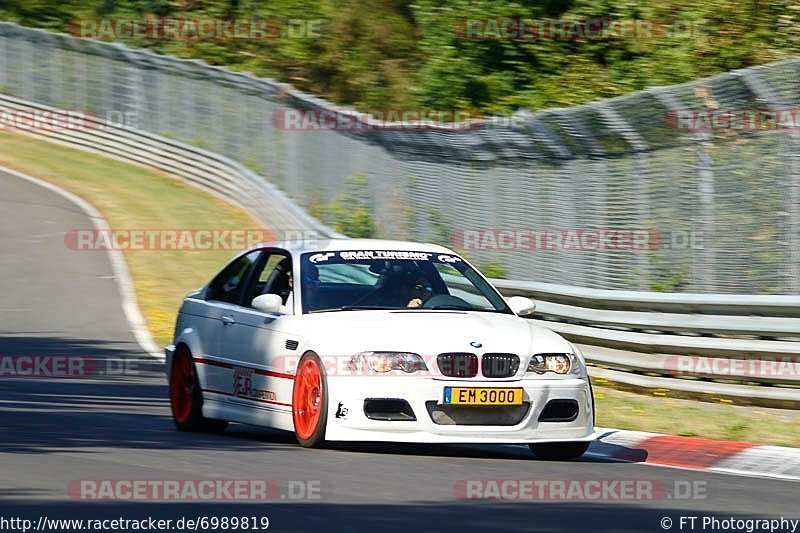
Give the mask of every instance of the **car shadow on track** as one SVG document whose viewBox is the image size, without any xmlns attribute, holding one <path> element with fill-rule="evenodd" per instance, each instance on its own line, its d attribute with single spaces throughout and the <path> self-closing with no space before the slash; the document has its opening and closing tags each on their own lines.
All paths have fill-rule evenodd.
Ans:
<svg viewBox="0 0 800 533">
<path fill-rule="evenodd" d="M 31 332 L 24 334 L 0 334 L 0 436 L 0 453 L 46 453 L 56 450 L 90 451 L 93 447 L 119 447 L 155 449 L 181 447 L 232 449 L 255 448 L 257 444 L 216 435 L 192 435 L 176 431 L 170 417 L 164 364 L 144 354 L 130 341 L 100 341 L 51 335 L 44 332 Z M 81 359 L 81 371 L 75 375 L 63 376 L 48 375 L 40 371 L 38 376 L 20 375 L 19 371 L 27 372 L 31 364 L 19 366 L 18 359 L 35 355 L 40 361 L 59 356 Z"/>
<path fill-rule="evenodd" d="M 297 446 L 293 433 L 233 423 L 223 435 L 189 434 L 176 431 L 171 419 L 163 363 L 143 355 L 128 341 L 115 342 L 68 338 L 39 332 L 0 335 L 0 359 L 5 356 L 47 356 L 62 355 L 85 358 L 92 362 L 86 375 L 63 378 L 0 375 L 0 433 L 14 437 L 0 440 L 0 453 L 46 453 L 50 451 L 69 449 L 87 452 L 96 447 L 119 447 L 156 449 L 182 447 L 187 449 L 266 450 L 276 447 Z M 492 459 L 535 459 L 526 446 L 474 445 L 440 445 L 401 443 L 348 443 L 330 443 L 329 450 L 336 453 L 353 454 L 357 453 Z M 617 450 L 617 455 L 636 459 L 635 450 Z M 597 456 L 581 460 L 603 461 Z"/>
<path fill-rule="evenodd" d="M 537 460 L 526 445 L 428 444 L 393 442 L 328 442 L 324 448 L 328 451 L 347 454 L 376 454 L 460 458 L 526 460 Z M 273 430 L 238 424 L 232 424 L 225 433 L 225 435 L 248 441 L 287 445 L 296 445 L 296 440 L 291 432 Z M 590 447 L 590 454 L 573 462 L 607 462 L 611 463 L 620 461 L 593 454 Z M 626 448 L 629 456 L 642 457 L 636 450 Z"/>
</svg>

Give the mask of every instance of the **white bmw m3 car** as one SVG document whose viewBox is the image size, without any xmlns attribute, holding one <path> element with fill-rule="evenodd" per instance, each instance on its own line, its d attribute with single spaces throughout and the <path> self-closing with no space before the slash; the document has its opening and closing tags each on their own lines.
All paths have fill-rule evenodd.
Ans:
<svg viewBox="0 0 800 533">
<path fill-rule="evenodd" d="M 593 396 L 582 353 L 576 347 L 552 331 L 521 317 L 533 312 L 534 302 L 524 297 L 504 298 L 475 268 L 451 250 L 437 245 L 377 240 L 343 239 L 298 244 L 278 243 L 260 245 L 235 257 L 203 288 L 189 294 L 179 310 L 173 344 L 165 350 L 172 415 L 179 430 L 223 430 L 230 421 L 293 431 L 302 447 L 321 446 L 327 441 L 385 441 L 427 443 L 489 443 L 526 444 L 542 459 L 569 459 L 581 456 L 595 437 Z"/>
</svg>

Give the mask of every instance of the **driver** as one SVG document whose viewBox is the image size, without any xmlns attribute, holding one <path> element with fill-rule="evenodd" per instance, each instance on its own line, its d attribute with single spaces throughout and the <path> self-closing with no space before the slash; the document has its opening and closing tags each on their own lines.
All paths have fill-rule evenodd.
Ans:
<svg viewBox="0 0 800 533">
<path fill-rule="evenodd" d="M 410 274 L 405 281 L 403 290 L 404 300 L 407 300 L 406 307 L 411 308 L 421 307 L 424 301 L 430 296 L 432 289 L 430 281 L 419 270 Z"/>
</svg>

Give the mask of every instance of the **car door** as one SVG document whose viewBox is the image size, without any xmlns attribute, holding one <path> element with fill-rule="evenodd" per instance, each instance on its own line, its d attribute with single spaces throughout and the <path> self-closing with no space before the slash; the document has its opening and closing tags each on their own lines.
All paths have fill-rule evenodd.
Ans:
<svg viewBox="0 0 800 533">
<path fill-rule="evenodd" d="M 290 411 L 292 376 L 280 362 L 286 351 L 287 340 L 291 339 L 284 326 L 292 319 L 292 294 L 286 295 L 283 289 L 287 286 L 271 282 L 288 267 L 291 274 L 291 255 L 281 249 L 267 249 L 261 258 L 251 278 L 240 303 L 233 312 L 233 323 L 223 328 L 221 350 L 227 359 L 235 361 L 231 384 L 232 402 L 245 406 L 257 407 L 266 411 Z M 251 307 L 252 298 L 265 293 L 281 294 L 287 298 L 285 307 L 281 313 L 264 313 Z"/>
<path fill-rule="evenodd" d="M 235 323 L 235 315 L 246 287 L 262 255 L 262 251 L 254 251 L 242 255 L 229 263 L 209 284 L 204 294 L 205 316 L 202 326 L 198 328 L 198 334 L 204 353 L 195 355 L 198 370 L 203 388 L 210 392 L 215 392 L 226 396 L 230 395 L 231 371 L 234 362 L 223 345 L 224 332 Z"/>
</svg>

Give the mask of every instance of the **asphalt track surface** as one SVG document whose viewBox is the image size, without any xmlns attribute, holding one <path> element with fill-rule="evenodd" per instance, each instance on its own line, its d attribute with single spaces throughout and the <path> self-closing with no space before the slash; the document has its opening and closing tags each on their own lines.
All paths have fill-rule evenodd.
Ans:
<svg viewBox="0 0 800 533">
<path fill-rule="evenodd" d="M 350 444 L 320 451 L 297 448 L 291 434 L 234 424 L 222 435 L 180 433 L 174 429 L 169 412 L 166 382 L 160 364 L 141 352 L 126 324 L 107 255 L 103 252 L 75 252 L 64 246 L 63 234 L 71 228 L 92 228 L 82 210 L 54 192 L 12 176 L 0 174 L 0 355 L 43 355 L 61 354 L 136 360 L 128 375 L 96 376 L 90 379 L 0 379 L 0 518 L 40 518 L 126 519 L 267 516 L 273 531 L 366 531 L 383 530 L 466 531 L 662 531 L 661 519 L 670 516 L 677 532 L 681 516 L 755 518 L 800 517 L 797 483 L 615 462 L 596 457 L 565 463 L 536 460 L 525 447 L 490 447 Z M 277 499 L 266 503 L 81 501 L 68 496 L 69 481 L 85 479 L 266 479 L 278 481 L 285 497 L 290 481 L 320 482 L 320 499 Z M 646 480 L 664 487 L 671 496 L 676 483 L 698 482 L 705 488 L 705 498 L 679 499 L 667 497 L 644 501 L 464 501 L 454 496 L 454 483 L 467 479 Z"/>
</svg>

